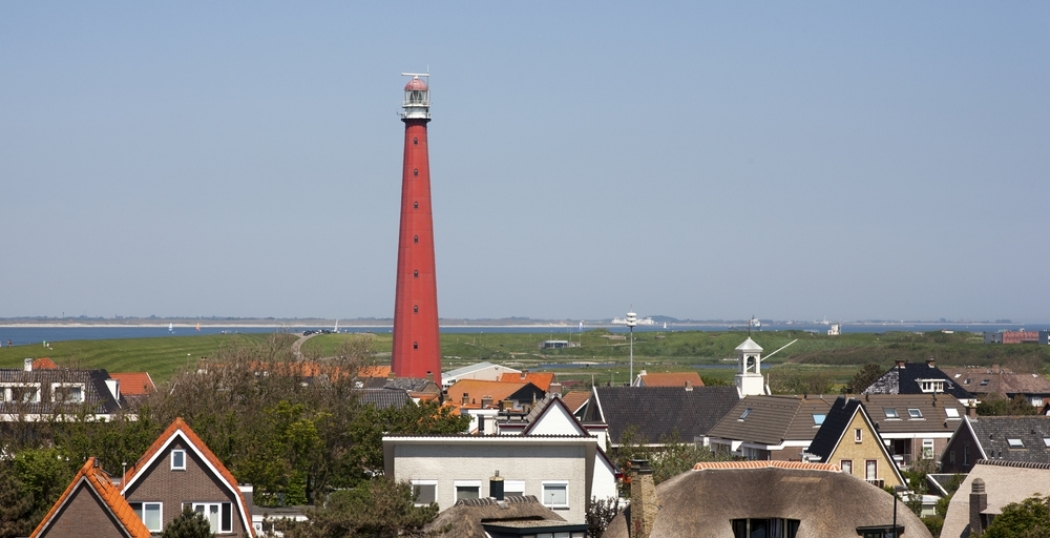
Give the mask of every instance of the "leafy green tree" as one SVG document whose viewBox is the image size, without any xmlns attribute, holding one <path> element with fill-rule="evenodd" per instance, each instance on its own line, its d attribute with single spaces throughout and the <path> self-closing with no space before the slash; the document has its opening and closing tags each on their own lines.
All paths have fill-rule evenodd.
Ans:
<svg viewBox="0 0 1050 538">
<path fill-rule="evenodd" d="M 991 394 L 979 403 L 977 407 L 977 414 L 983 416 L 1035 415 L 1039 413 L 1039 409 L 1032 405 L 1025 399 L 1023 395 L 1018 395 L 1013 398 L 1008 400 L 997 394 Z"/>
<path fill-rule="evenodd" d="M 620 511 L 622 503 L 619 498 L 611 497 L 613 498 L 599 499 L 596 497 L 592 497 L 587 504 L 586 520 L 588 525 L 587 536 L 591 538 L 601 538 L 610 523 Z"/>
<path fill-rule="evenodd" d="M 189 506 L 186 506 L 180 515 L 171 521 L 165 528 L 161 536 L 163 538 L 214 538 L 215 534 L 211 532 L 209 523 L 202 514 L 192 511 Z"/>
<path fill-rule="evenodd" d="M 437 503 L 419 507 L 415 506 L 411 485 L 407 483 L 397 483 L 384 478 L 360 483 L 356 488 L 332 493 L 323 507 L 309 513 L 309 521 L 301 522 L 282 521 L 276 526 L 289 538 L 341 538 L 349 536 L 369 538 L 384 538 L 422 536 L 422 527 L 435 518 L 438 512 Z"/>
<path fill-rule="evenodd" d="M 860 393 L 881 377 L 885 373 L 885 369 L 876 363 L 867 363 L 861 367 L 848 384 L 848 388 L 852 389 L 852 393 Z"/>
<path fill-rule="evenodd" d="M 57 448 L 27 449 L 20 450 L 14 459 L 14 466 L 24 494 L 33 500 L 32 518 L 38 523 L 66 488 L 82 463 L 71 459 L 64 450 Z"/>
<path fill-rule="evenodd" d="M 1036 495 L 1018 503 L 1010 503 L 1003 508 L 1001 514 L 995 517 L 981 538 L 1050 538 L 1050 498 L 1046 498 Z"/>
<path fill-rule="evenodd" d="M 13 462 L 6 460 L 0 460 L 0 538 L 10 538 L 20 536 L 28 536 L 34 528 L 34 497 L 26 492 L 23 483 L 19 479 Z"/>
</svg>

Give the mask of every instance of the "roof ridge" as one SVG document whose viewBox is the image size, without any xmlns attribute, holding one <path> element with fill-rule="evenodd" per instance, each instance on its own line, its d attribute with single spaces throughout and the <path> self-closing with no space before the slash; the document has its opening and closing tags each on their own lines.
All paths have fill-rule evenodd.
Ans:
<svg viewBox="0 0 1050 538">
<path fill-rule="evenodd" d="M 841 472 L 840 468 L 836 465 L 832 464 L 776 460 L 749 460 L 745 461 L 711 462 L 700 462 L 694 465 L 693 470 L 696 471 L 713 470 L 752 469 L 763 469 L 774 468 L 787 469 L 810 470 L 832 472 Z"/>
<path fill-rule="evenodd" d="M 150 532 L 145 525 L 133 511 L 124 498 L 111 482 L 111 478 L 104 470 L 97 466 L 97 458 L 89 457 L 73 478 L 65 490 L 34 530 L 30 536 L 35 538 L 40 536 L 57 516 L 60 509 L 83 480 L 93 491 L 132 538 L 150 538 Z"/>
<path fill-rule="evenodd" d="M 990 459 L 981 459 L 976 461 L 975 465 L 988 465 L 1019 468 L 1040 469 L 1050 469 L 1050 463 L 1024 462 L 1022 461 Z"/>
</svg>

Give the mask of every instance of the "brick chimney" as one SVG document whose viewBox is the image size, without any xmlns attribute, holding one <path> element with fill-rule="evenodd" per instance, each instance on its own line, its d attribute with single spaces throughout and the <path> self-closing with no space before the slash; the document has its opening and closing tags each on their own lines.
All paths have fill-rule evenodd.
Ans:
<svg viewBox="0 0 1050 538">
<path fill-rule="evenodd" d="M 493 403 L 493 397 L 490 395 L 483 395 L 481 402 L 481 407 L 485 409 L 491 408 Z"/>
<path fill-rule="evenodd" d="M 494 476 L 490 478 L 489 492 L 491 497 L 498 501 L 504 501 L 504 478 L 499 476 L 499 472 L 497 469 Z"/>
<path fill-rule="evenodd" d="M 970 418 L 977 418 L 977 406 L 974 400 L 970 400 L 967 405 L 967 416 Z"/>
<path fill-rule="evenodd" d="M 969 502 L 969 513 L 970 535 L 981 535 L 985 529 L 986 518 L 982 513 L 987 507 L 988 501 L 985 489 L 985 482 L 980 478 L 976 478 L 971 485 L 971 490 Z"/>
<path fill-rule="evenodd" d="M 629 531 L 630 538 L 649 538 L 657 513 L 657 500 L 652 472 L 648 460 L 640 459 L 631 461 L 631 480 L 630 493 L 631 497 Z"/>
<path fill-rule="evenodd" d="M 693 389 L 693 387 L 691 381 L 687 380 L 685 382 L 685 389 L 687 392 L 691 392 Z"/>
<path fill-rule="evenodd" d="M 33 359 L 31 358 L 25 358 L 24 361 L 24 371 L 28 372 L 32 371 L 33 367 Z"/>
<path fill-rule="evenodd" d="M 896 360 L 895 363 L 895 368 L 901 369 L 905 367 L 906 360 Z"/>
<path fill-rule="evenodd" d="M 935 358 L 931 356 L 926 361 L 926 365 L 931 368 L 935 368 Z"/>
<path fill-rule="evenodd" d="M 464 391 L 462 398 L 462 403 L 461 405 L 465 406 L 469 404 L 470 402 L 469 393 L 465 392 Z"/>
</svg>

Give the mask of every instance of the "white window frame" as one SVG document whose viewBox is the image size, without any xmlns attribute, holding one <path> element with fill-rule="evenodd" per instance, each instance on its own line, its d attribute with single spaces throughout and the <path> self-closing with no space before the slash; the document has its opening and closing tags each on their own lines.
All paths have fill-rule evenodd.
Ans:
<svg viewBox="0 0 1050 538">
<path fill-rule="evenodd" d="M 909 408 L 908 411 L 909 415 L 909 419 L 914 420 L 922 419 L 923 417 L 921 409 L 915 408 Z"/>
<path fill-rule="evenodd" d="M 133 510 L 150 532 L 163 532 L 163 502 L 147 501 L 145 502 L 135 501 L 128 504 L 132 506 Z M 146 522 L 145 513 L 148 507 L 155 506 L 158 515 L 157 520 L 159 525 L 155 528 L 151 528 Z M 134 511 L 134 505 L 139 505 L 139 511 Z"/>
<path fill-rule="evenodd" d="M 946 416 L 950 419 L 956 419 L 961 418 L 958 408 L 950 408 L 945 408 Z"/>
<path fill-rule="evenodd" d="M 459 498 L 458 495 L 459 491 L 457 490 L 461 487 L 476 487 L 478 490 L 478 498 L 482 498 L 481 485 L 482 487 L 481 480 L 454 480 L 454 488 L 453 492 L 455 497 L 454 501 L 458 502 Z"/>
<path fill-rule="evenodd" d="M 13 389 L 20 388 L 35 388 L 35 395 L 29 401 L 23 399 L 22 401 L 16 403 L 40 403 L 41 399 L 41 383 L 23 382 L 13 382 L 0 384 L 2 391 L 0 391 L 0 396 L 4 402 L 14 402 Z"/>
<path fill-rule="evenodd" d="M 187 455 L 185 449 L 173 449 L 171 452 L 170 462 L 171 464 L 171 470 L 177 470 L 182 471 L 186 470 L 186 463 Z M 180 467 L 176 463 L 176 454 L 181 454 L 182 462 Z"/>
<path fill-rule="evenodd" d="M 434 486 L 434 503 L 438 502 L 438 480 L 426 479 L 414 479 L 409 481 L 413 487 L 413 497 L 415 497 L 415 492 L 414 490 L 415 486 Z M 420 502 L 414 499 L 415 506 L 428 506 L 430 503 Z"/>
<path fill-rule="evenodd" d="M 935 440 L 933 439 L 922 439 L 922 454 L 924 458 L 929 459 L 933 459 Z"/>
<path fill-rule="evenodd" d="M 545 506 L 553 509 L 560 508 L 565 509 L 569 508 L 569 482 L 566 480 L 554 480 L 550 481 L 543 481 L 541 488 L 542 497 L 541 502 Z M 547 486 L 564 487 L 565 495 L 565 502 L 562 504 L 552 503 L 554 502 L 548 503 L 547 498 Z"/>
<path fill-rule="evenodd" d="M 887 419 L 899 419 L 900 416 L 896 408 L 884 408 L 884 413 Z"/>
<path fill-rule="evenodd" d="M 1024 444 L 1022 439 L 1018 438 L 1007 438 L 1008 443 L 1008 447 L 1014 449 L 1018 449 L 1025 448 Z"/>
<path fill-rule="evenodd" d="M 203 507 L 204 511 L 202 514 L 207 521 L 210 506 L 217 506 L 218 510 L 219 520 L 218 525 L 219 529 L 210 529 L 215 534 L 228 534 L 233 532 L 233 521 L 237 515 L 234 512 L 235 508 L 232 502 L 192 502 L 188 503 L 192 511 L 197 512 L 197 507 Z M 222 511 L 223 505 L 230 505 L 230 528 L 222 528 Z"/>
<path fill-rule="evenodd" d="M 526 485 L 525 480 L 504 480 L 504 495 L 506 496 L 512 493 L 519 495 L 525 495 L 525 489 Z"/>
<path fill-rule="evenodd" d="M 79 400 L 72 401 L 70 400 L 63 400 L 58 403 L 84 403 L 86 400 L 86 387 L 84 383 L 74 382 L 75 383 L 65 382 L 50 383 L 51 389 L 51 401 L 56 402 L 57 389 L 62 388 L 76 388 L 80 390 L 80 396 Z"/>
</svg>

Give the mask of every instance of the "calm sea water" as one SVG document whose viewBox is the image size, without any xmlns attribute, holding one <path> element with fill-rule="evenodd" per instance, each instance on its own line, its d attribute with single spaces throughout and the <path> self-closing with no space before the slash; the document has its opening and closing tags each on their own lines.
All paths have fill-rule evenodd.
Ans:
<svg viewBox="0 0 1050 538">
<path fill-rule="evenodd" d="M 227 333 L 251 333 L 300 332 L 306 328 L 317 329 L 321 327 L 296 327 L 280 326 L 232 327 L 202 326 L 200 332 L 192 327 L 177 327 L 170 333 L 167 327 L 22 327 L 0 326 L 0 344 L 7 347 L 9 339 L 13 345 L 39 344 L 45 341 L 55 342 L 59 341 L 182 336 Z M 1004 330 L 1050 330 L 1050 324 L 1006 325 L 985 324 L 965 325 L 961 324 L 881 325 L 855 325 L 843 324 L 842 331 L 846 333 L 872 333 L 898 331 L 908 332 L 942 330 L 982 332 Z M 447 326 L 441 328 L 441 332 L 474 334 L 491 333 L 518 333 L 547 334 L 550 339 L 568 339 L 568 335 L 579 333 L 579 326 L 537 327 L 481 327 Z M 664 329 L 662 324 L 650 326 L 639 326 L 634 329 L 638 332 L 697 330 L 704 331 L 725 331 L 731 329 L 724 325 L 674 325 Z M 760 332 L 784 330 L 801 330 L 826 333 L 828 326 L 820 324 L 763 325 Z M 349 327 L 340 327 L 341 332 L 365 332 L 388 333 L 392 327 Z M 626 333 L 628 329 L 622 326 L 605 327 L 613 332 Z M 731 330 L 746 330 L 746 327 L 735 327 Z M 596 327 L 584 325 L 585 331 Z"/>
</svg>

